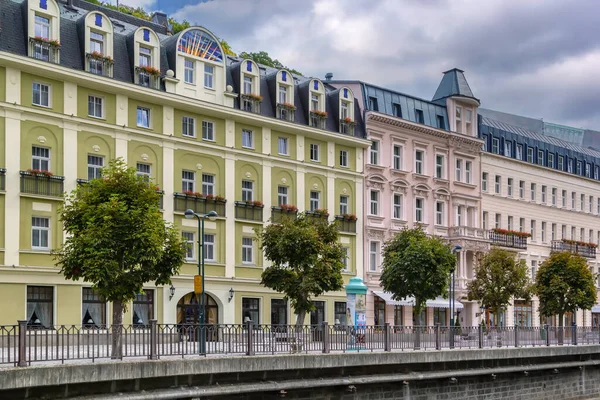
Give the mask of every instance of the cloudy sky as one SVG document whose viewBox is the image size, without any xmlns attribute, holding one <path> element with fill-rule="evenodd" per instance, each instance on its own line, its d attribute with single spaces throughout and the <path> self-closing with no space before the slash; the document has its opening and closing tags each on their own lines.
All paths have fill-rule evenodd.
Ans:
<svg viewBox="0 0 600 400">
<path fill-rule="evenodd" d="M 432 97 L 444 71 L 455 66 L 463 69 L 474 93 L 482 102 L 482 107 L 495 109 L 573 126 L 600 130 L 600 39 L 597 28 L 600 15 L 600 1 L 594 0 L 294 0 L 123 0 L 130 5 L 142 5 L 148 10 L 160 9 L 175 17 L 204 26 L 228 41 L 236 52 L 265 50 L 273 57 L 307 75 L 323 78 L 326 72 L 332 72 L 335 79 L 359 79 L 428 99 Z"/>
</svg>

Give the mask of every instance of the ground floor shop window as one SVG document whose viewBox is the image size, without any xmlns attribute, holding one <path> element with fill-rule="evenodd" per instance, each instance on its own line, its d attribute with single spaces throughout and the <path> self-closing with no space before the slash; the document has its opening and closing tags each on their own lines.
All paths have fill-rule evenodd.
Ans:
<svg viewBox="0 0 600 400">
<path fill-rule="evenodd" d="M 287 309 L 288 309 L 286 300 L 281 299 L 271 299 L 271 325 L 287 325 L 288 323 Z"/>
<path fill-rule="evenodd" d="M 82 325 L 86 328 L 100 328 L 106 326 L 106 303 L 105 299 L 91 288 L 82 288 Z"/>
<path fill-rule="evenodd" d="M 376 326 L 381 326 L 385 325 L 385 301 L 380 298 L 377 296 L 375 296 L 374 301 L 374 307 L 375 311 L 374 312 L 375 320 L 374 322 Z"/>
<path fill-rule="evenodd" d="M 394 306 L 394 326 L 403 326 L 403 306 L 399 306 L 398 305 Z"/>
<path fill-rule="evenodd" d="M 53 287 L 39 286 L 27 286 L 27 323 L 29 327 L 36 328 L 51 328 L 53 325 L 53 295 L 54 289 Z"/>
<path fill-rule="evenodd" d="M 242 321 L 245 323 L 251 320 L 256 325 L 260 324 L 260 300 L 257 298 L 242 298 Z"/>
<path fill-rule="evenodd" d="M 334 305 L 334 317 L 335 325 L 340 325 L 344 326 L 347 325 L 347 317 L 346 302 L 335 302 Z"/>
<path fill-rule="evenodd" d="M 434 326 L 436 325 L 447 326 L 448 322 L 447 317 L 448 313 L 446 308 L 435 308 L 433 309 L 434 319 Z"/>
<path fill-rule="evenodd" d="M 154 290 L 144 290 L 144 292 L 140 294 L 137 294 L 133 302 L 133 324 L 140 327 L 150 326 L 150 320 L 154 318 Z"/>
<path fill-rule="evenodd" d="M 520 300 L 514 300 L 514 325 L 524 327 L 531 327 L 532 325 L 533 308 L 531 302 Z"/>
</svg>

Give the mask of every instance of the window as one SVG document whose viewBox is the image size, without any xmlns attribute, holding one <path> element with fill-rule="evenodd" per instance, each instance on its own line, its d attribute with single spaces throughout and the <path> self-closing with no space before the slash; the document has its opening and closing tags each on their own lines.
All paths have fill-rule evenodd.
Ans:
<svg viewBox="0 0 600 400">
<path fill-rule="evenodd" d="M 99 294 L 91 288 L 82 288 L 82 325 L 87 328 L 100 328 L 106 326 L 106 300 Z"/>
<path fill-rule="evenodd" d="M 311 110 L 314 111 L 318 111 L 319 109 L 319 97 L 317 94 L 311 93 Z"/>
<path fill-rule="evenodd" d="M 254 200 L 253 191 L 253 181 L 243 180 L 242 181 L 242 201 L 246 202 L 250 202 Z"/>
<path fill-rule="evenodd" d="M 204 238 L 203 255 L 205 261 L 215 261 L 215 235 L 213 234 L 204 234 Z"/>
<path fill-rule="evenodd" d="M 416 198 L 415 201 L 415 221 L 418 222 L 424 222 L 424 199 L 422 198 Z"/>
<path fill-rule="evenodd" d="M 54 325 L 53 316 L 53 287 L 37 286 L 27 286 L 27 323 L 28 327 L 46 328 L 50 328 Z"/>
<path fill-rule="evenodd" d="M 590 163 L 586 163 L 585 168 L 585 176 L 589 178 L 591 173 L 591 167 Z"/>
<path fill-rule="evenodd" d="M 213 141 L 215 140 L 214 135 L 214 123 L 210 121 L 202 121 L 202 137 L 204 140 Z"/>
<path fill-rule="evenodd" d="M 507 195 L 510 197 L 512 197 L 513 193 L 513 178 L 508 178 L 507 181 Z"/>
<path fill-rule="evenodd" d="M 572 173 L 573 171 L 573 161 L 572 159 L 568 159 L 567 166 L 567 171 L 568 173 Z"/>
<path fill-rule="evenodd" d="M 577 175 L 582 175 L 582 163 L 581 161 L 577 161 Z"/>
<path fill-rule="evenodd" d="M 512 216 L 508 216 L 507 219 L 507 229 L 509 230 L 513 230 L 513 218 Z"/>
<path fill-rule="evenodd" d="M 462 181 L 462 161 L 461 159 L 457 159 L 456 162 L 456 181 Z"/>
<path fill-rule="evenodd" d="M 49 218 L 45 217 L 32 217 L 32 234 L 31 245 L 32 249 L 43 250 L 49 250 L 49 239 L 50 231 Z"/>
<path fill-rule="evenodd" d="M 369 109 L 373 111 L 379 111 L 378 108 L 378 102 L 376 97 L 369 97 Z"/>
<path fill-rule="evenodd" d="M 188 137 L 195 137 L 196 133 L 195 132 L 195 119 L 191 117 L 184 116 L 182 119 L 182 135 Z M 204 137 L 204 126 L 205 122 L 204 120 L 202 124 L 203 126 L 203 139 Z"/>
<path fill-rule="evenodd" d="M 546 202 L 547 193 L 547 189 L 546 185 L 542 185 L 541 190 L 541 201 L 544 205 Z"/>
<path fill-rule="evenodd" d="M 437 115 L 436 118 L 437 118 L 438 128 L 443 129 L 445 129 L 445 121 L 443 116 L 441 115 Z"/>
<path fill-rule="evenodd" d="M 597 200 L 597 212 L 596 212 L 599 216 L 600 214 L 600 196 Z"/>
<path fill-rule="evenodd" d="M 507 157 L 512 157 L 512 142 L 510 141 L 505 141 L 504 150 L 504 155 Z"/>
<path fill-rule="evenodd" d="M 402 112 L 400 104 L 396 103 L 393 103 L 393 115 L 399 118 L 402 118 Z"/>
<path fill-rule="evenodd" d="M 501 176 L 497 175 L 495 177 L 495 193 L 497 194 L 501 194 Z"/>
<path fill-rule="evenodd" d="M 599 178 L 600 180 L 600 167 L 598 166 L 594 166 L 594 179 L 598 180 Z"/>
<path fill-rule="evenodd" d="M 137 109 L 137 126 L 140 127 L 146 128 L 150 128 L 150 109 L 138 106 Z"/>
<path fill-rule="evenodd" d="M 524 197 L 524 190 L 525 182 L 523 181 L 519 181 L 519 198 L 523 199 Z"/>
<path fill-rule="evenodd" d="M 565 238 L 566 240 L 567 236 L 567 229 L 566 225 L 562 225 L 561 232 L 561 236 L 562 234 L 561 238 Z"/>
<path fill-rule="evenodd" d="M 286 137 L 278 137 L 278 154 L 283 155 L 289 155 L 288 150 L 288 138 Z"/>
<path fill-rule="evenodd" d="M 152 66 L 152 51 L 149 47 L 139 46 L 139 66 Z"/>
<path fill-rule="evenodd" d="M 424 173 L 423 163 L 424 161 L 424 152 L 420 150 L 416 150 L 418 151 L 415 151 L 415 173 L 423 175 Z"/>
<path fill-rule="evenodd" d="M 342 101 L 341 104 L 341 109 L 340 111 L 341 117 L 340 117 L 342 120 L 350 117 L 349 116 L 348 102 Z"/>
<path fill-rule="evenodd" d="M 340 215 L 348 214 L 349 212 L 349 197 L 344 195 L 342 195 L 340 196 L 340 200 L 339 209 Z"/>
<path fill-rule="evenodd" d="M 444 202 L 438 201 L 436 203 L 436 225 L 440 225 L 441 226 L 445 225 L 444 220 Z"/>
<path fill-rule="evenodd" d="M 483 212 L 482 222 L 483 224 L 483 229 L 486 230 L 488 229 L 488 212 Z"/>
<path fill-rule="evenodd" d="M 253 131 L 245 129 L 243 129 L 242 132 L 242 147 L 245 148 L 254 148 L 253 139 Z"/>
<path fill-rule="evenodd" d="M 538 150 L 538 157 L 537 162 L 538 160 L 538 165 L 544 166 L 544 151 L 542 150 Z"/>
<path fill-rule="evenodd" d="M 487 192 L 488 174 L 487 172 L 483 172 L 482 175 L 482 191 Z"/>
<path fill-rule="evenodd" d="M 531 276 L 534 281 L 537 275 L 537 264 L 538 264 L 537 260 L 531 260 Z"/>
<path fill-rule="evenodd" d="M 521 160 L 523 160 L 523 145 L 521 144 L 517 144 L 516 147 L 516 159 Z"/>
<path fill-rule="evenodd" d="M 547 228 L 546 222 L 541 222 L 541 240 L 544 244 L 546 241 L 546 226 Z"/>
<path fill-rule="evenodd" d="M 104 54 L 104 35 L 101 33 L 93 31 L 90 31 L 90 50 L 89 48 L 90 53 L 99 52 L 97 53 Z"/>
<path fill-rule="evenodd" d="M 279 103 L 282 104 L 287 103 L 287 87 L 283 85 L 280 85 L 279 88 Z"/>
<path fill-rule="evenodd" d="M 402 219 L 402 208 L 403 198 L 401 194 L 396 194 L 396 192 L 393 196 L 393 218 L 398 219 Z"/>
<path fill-rule="evenodd" d="M 346 315 L 347 311 L 347 307 L 346 302 L 334 302 L 334 321 L 335 325 L 339 325 L 343 326 L 347 325 L 347 319 Z"/>
<path fill-rule="evenodd" d="M 244 94 L 252 94 L 253 92 L 253 79 L 251 76 L 245 75 L 244 76 L 244 80 L 243 84 Z"/>
<path fill-rule="evenodd" d="M 554 168 L 554 154 L 552 153 L 548 153 L 547 159 L 548 161 L 548 167 L 553 168 Z"/>
<path fill-rule="evenodd" d="M 313 212 L 318 209 L 320 209 L 320 192 L 316 191 L 311 191 L 310 194 L 310 211 Z"/>
<path fill-rule="evenodd" d="M 555 240 L 558 238 L 556 237 L 557 231 L 557 225 L 556 223 L 552 223 L 551 228 L 551 240 Z"/>
<path fill-rule="evenodd" d="M 151 165 L 146 163 L 141 163 L 137 162 L 136 165 L 137 172 L 136 175 L 139 176 L 143 176 L 148 178 L 148 180 L 151 176 Z"/>
<path fill-rule="evenodd" d="M 372 241 L 370 242 L 369 253 L 369 270 L 373 272 L 377 270 L 378 266 L 379 250 L 380 243 L 376 241 Z"/>
<path fill-rule="evenodd" d="M 445 156 L 437 154 L 439 155 L 436 155 L 436 178 L 440 179 L 444 179 L 444 157 Z"/>
<path fill-rule="evenodd" d="M 204 87 L 206 88 L 213 89 L 214 87 L 213 79 L 214 77 L 214 66 L 209 65 L 205 64 L 204 67 Z"/>
<path fill-rule="evenodd" d="M 567 207 L 567 192 L 566 190 L 562 190 L 562 207 L 565 208 Z"/>
<path fill-rule="evenodd" d="M 319 162 L 320 160 L 320 145 L 311 143 L 310 146 L 310 160 L 313 161 Z"/>
<path fill-rule="evenodd" d="M 557 168 L 562 171 L 564 170 L 564 161 L 563 156 L 560 156 L 559 154 L 558 159 Z"/>
<path fill-rule="evenodd" d="M 379 215 L 378 211 L 379 201 L 379 192 L 371 189 L 370 194 L 370 215 Z"/>
<path fill-rule="evenodd" d="M 288 187 L 286 186 L 280 186 L 282 185 L 278 186 L 278 206 L 287 205 L 288 203 Z"/>
<path fill-rule="evenodd" d="M 551 200 L 553 206 L 556 206 L 557 202 L 557 190 L 556 188 L 552 188 L 551 195 L 552 199 Z"/>
<path fill-rule="evenodd" d="M 576 210 L 576 194 L 577 193 L 573 192 L 571 194 L 571 209 Z"/>
<path fill-rule="evenodd" d="M 88 96 L 88 116 L 94 117 L 97 118 L 103 118 L 103 99 L 102 97 L 94 96 Z"/>
<path fill-rule="evenodd" d="M 524 232 L 525 220 L 524 218 L 520 218 L 519 221 L 519 230 L 520 232 Z"/>
<path fill-rule="evenodd" d="M 104 164 L 104 157 L 100 156 L 89 155 L 87 156 L 88 162 L 88 180 L 97 179 L 101 178 L 101 170 Z"/>
<path fill-rule="evenodd" d="M 35 20 L 34 33 L 35 37 L 38 37 L 46 39 L 50 39 L 50 19 L 35 14 Z"/>
<path fill-rule="evenodd" d="M 501 227 L 501 214 L 497 213 L 495 215 L 495 228 L 498 229 Z"/>
<path fill-rule="evenodd" d="M 571 238 L 572 240 L 576 240 L 576 229 L 575 227 L 571 227 Z"/>
<path fill-rule="evenodd" d="M 584 228 L 580 228 L 580 235 L 579 240 L 581 241 L 585 241 L 585 230 Z"/>
<path fill-rule="evenodd" d="M 203 172 L 202 177 L 202 193 L 205 195 L 210 195 L 214 196 L 215 194 L 215 176 L 210 174 L 204 174 Z"/>
<path fill-rule="evenodd" d="M 530 232 L 532 241 L 536 241 L 536 222 L 535 220 L 531 220 L 530 225 Z"/>
<path fill-rule="evenodd" d="M 403 326 L 403 306 L 396 306 L 398 305 L 394 306 L 394 326 L 399 327 Z"/>
<path fill-rule="evenodd" d="M 472 162 L 470 161 L 466 161 L 465 164 L 465 182 L 470 184 L 471 182 L 471 176 Z"/>
<path fill-rule="evenodd" d="M 580 206 L 579 210 L 583 212 L 585 209 L 585 196 L 586 195 L 582 194 L 580 196 Z"/>
<path fill-rule="evenodd" d="M 191 60 L 185 59 L 184 64 L 184 82 L 190 84 L 195 84 L 195 62 Z"/>
<path fill-rule="evenodd" d="M 422 124 L 424 124 L 424 115 L 423 110 L 417 109 L 415 109 L 416 122 Z"/>
<path fill-rule="evenodd" d="M 459 226 L 463 226 L 463 206 L 459 206 L 455 209 L 457 210 L 456 217 L 456 225 Z"/>
<path fill-rule="evenodd" d="M 340 150 L 340 166 L 344 167 L 348 167 L 348 152 L 344 150 Z"/>
<path fill-rule="evenodd" d="M 373 140 L 371 144 L 370 153 L 370 164 L 374 165 L 378 165 L 379 163 L 379 141 Z"/>
<path fill-rule="evenodd" d="M 483 135 L 482 138 L 483 142 L 482 147 L 482 151 L 486 152 L 487 150 L 488 152 L 488 144 L 487 146 L 488 141 L 488 137 L 487 135 Z"/>
<path fill-rule="evenodd" d="M 349 248 L 345 247 L 342 247 L 344 254 L 342 258 L 343 267 L 342 271 L 349 271 Z"/>
<path fill-rule="evenodd" d="M 535 201 L 536 199 L 536 185 L 535 183 L 531 183 L 530 187 L 531 201 Z"/>
<path fill-rule="evenodd" d="M 45 107 L 50 107 L 50 86 L 48 85 L 34 82 L 32 85 L 32 104 Z"/>
<path fill-rule="evenodd" d="M 36 170 L 45 171 L 50 171 L 50 149 L 36 146 L 32 146 L 32 169 Z"/>
<path fill-rule="evenodd" d="M 195 260 L 195 242 L 194 238 L 195 234 L 192 232 L 182 232 L 182 238 L 186 248 L 185 257 L 186 260 Z"/>
<path fill-rule="evenodd" d="M 187 191 L 191 192 L 195 192 L 195 173 L 196 172 L 183 170 L 182 173 L 182 191 L 186 192 Z"/>
<path fill-rule="evenodd" d="M 402 147 L 397 145 L 393 145 L 393 168 L 396 170 L 402 170 Z"/>
<path fill-rule="evenodd" d="M 253 262 L 253 238 L 243 237 L 242 240 L 242 263 L 245 264 L 252 264 Z"/>
<path fill-rule="evenodd" d="M 144 293 L 136 294 L 133 303 L 133 324 L 140 326 L 149 326 L 151 321 L 154 317 L 154 290 L 145 289 Z"/>
<path fill-rule="evenodd" d="M 492 153 L 497 154 L 499 154 L 499 139 L 497 138 L 492 138 Z"/>
</svg>

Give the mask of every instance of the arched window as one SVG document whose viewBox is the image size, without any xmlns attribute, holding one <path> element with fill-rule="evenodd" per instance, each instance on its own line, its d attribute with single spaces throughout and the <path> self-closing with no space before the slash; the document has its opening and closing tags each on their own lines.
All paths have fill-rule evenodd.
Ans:
<svg viewBox="0 0 600 400">
<path fill-rule="evenodd" d="M 356 124 L 354 117 L 354 98 L 353 93 L 350 89 L 346 87 L 342 87 L 339 91 L 339 104 L 340 126 L 340 133 L 345 134 L 354 135 L 354 128 Z"/>
<path fill-rule="evenodd" d="M 324 129 L 327 117 L 327 113 L 325 105 L 325 92 L 324 87 L 321 81 L 317 79 L 314 79 L 309 82 L 309 102 L 308 106 L 310 116 L 309 121 L 311 126 L 317 128 Z"/>
<path fill-rule="evenodd" d="M 101 12 L 91 12 L 85 16 L 85 47 L 86 61 L 85 65 L 86 71 L 99 75 L 113 77 L 113 25 L 109 18 Z"/>
<path fill-rule="evenodd" d="M 60 10 L 55 0 L 30 0 L 28 3 L 28 28 L 29 44 L 28 53 L 30 57 L 44 61 L 55 63 L 59 64 L 60 50 Z"/>
<path fill-rule="evenodd" d="M 277 72 L 276 87 L 276 96 L 277 112 L 276 114 L 278 118 L 292 122 L 294 121 L 296 108 L 294 104 L 294 80 L 292 75 L 287 70 L 282 70 Z"/>
<path fill-rule="evenodd" d="M 155 32 L 148 28 L 144 27 L 140 27 L 134 34 L 134 51 L 136 55 L 134 59 L 134 67 L 135 73 L 134 75 L 135 83 L 155 89 L 160 89 L 160 44 L 159 39 Z"/>
<path fill-rule="evenodd" d="M 262 100 L 262 96 L 260 96 L 260 84 L 259 67 L 253 60 L 243 60 L 240 66 L 240 76 L 241 108 L 246 111 L 257 113 L 260 113 L 260 104 Z"/>
</svg>

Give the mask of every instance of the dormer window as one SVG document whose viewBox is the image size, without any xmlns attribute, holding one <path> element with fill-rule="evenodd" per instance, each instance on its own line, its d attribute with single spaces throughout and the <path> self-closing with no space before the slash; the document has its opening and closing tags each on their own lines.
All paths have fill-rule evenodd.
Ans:
<svg viewBox="0 0 600 400">
<path fill-rule="evenodd" d="M 50 31 L 50 19 L 42 16 L 36 15 L 35 18 L 35 25 L 34 29 L 35 37 L 47 38 L 51 38 Z"/>
<path fill-rule="evenodd" d="M 354 119 L 354 112 L 353 108 L 354 100 L 353 93 L 347 88 L 342 88 L 339 92 L 339 116 L 340 114 L 339 129 L 340 133 L 350 135 L 354 135 L 354 130 L 356 123 Z"/>
<path fill-rule="evenodd" d="M 29 24 L 29 56 L 39 60 L 55 63 L 59 63 L 59 56 L 60 44 L 58 39 L 60 30 L 59 23 L 59 10 L 57 4 L 52 0 L 32 0 L 28 2 L 28 19 L 33 22 Z"/>
<path fill-rule="evenodd" d="M 252 94 L 253 92 L 253 78 L 250 76 L 244 74 L 243 91 L 244 94 Z"/>
<path fill-rule="evenodd" d="M 90 52 L 94 53 L 92 52 L 104 53 L 104 35 L 101 33 L 90 31 Z"/>
<path fill-rule="evenodd" d="M 211 65 L 205 64 L 204 69 L 204 87 L 206 88 L 213 89 L 214 87 L 213 81 L 214 75 L 214 67 Z"/>
<path fill-rule="evenodd" d="M 279 103 L 282 104 L 287 103 L 287 87 L 283 85 L 280 85 L 279 88 Z"/>
<path fill-rule="evenodd" d="M 139 53 L 139 66 L 152 66 L 152 50 L 149 48 L 142 46 L 140 46 Z"/>
<path fill-rule="evenodd" d="M 293 94 L 294 86 L 287 84 L 290 80 L 290 74 L 286 71 L 281 71 L 277 73 L 277 105 L 276 114 L 278 118 L 288 121 L 293 122 L 295 118 L 295 112 L 296 108 L 293 102 L 294 95 Z"/>
<path fill-rule="evenodd" d="M 260 71 L 255 62 L 251 60 L 244 60 L 240 65 L 240 77 L 241 85 L 240 108 L 246 111 L 256 113 L 260 113 L 260 106 L 262 99 L 260 95 L 259 75 Z"/>
<path fill-rule="evenodd" d="M 86 22 L 85 29 L 85 41 L 86 71 L 99 75 L 111 77 L 113 72 L 112 45 L 112 37 L 113 31 L 112 24 L 108 18 L 99 12 L 92 12 L 84 17 Z"/>
<path fill-rule="evenodd" d="M 324 95 L 325 96 L 323 84 L 319 80 L 315 79 L 309 83 L 309 92 L 310 96 L 309 105 L 309 120 L 310 126 L 315 127 L 321 129 L 325 129 L 326 121 L 328 115 L 325 109 Z"/>
<path fill-rule="evenodd" d="M 158 38 L 154 32 L 147 28 L 140 28 L 133 34 L 134 48 L 137 53 L 137 60 L 134 66 L 134 80 L 136 84 L 155 89 L 160 89 L 160 82 L 159 43 Z"/>
</svg>

